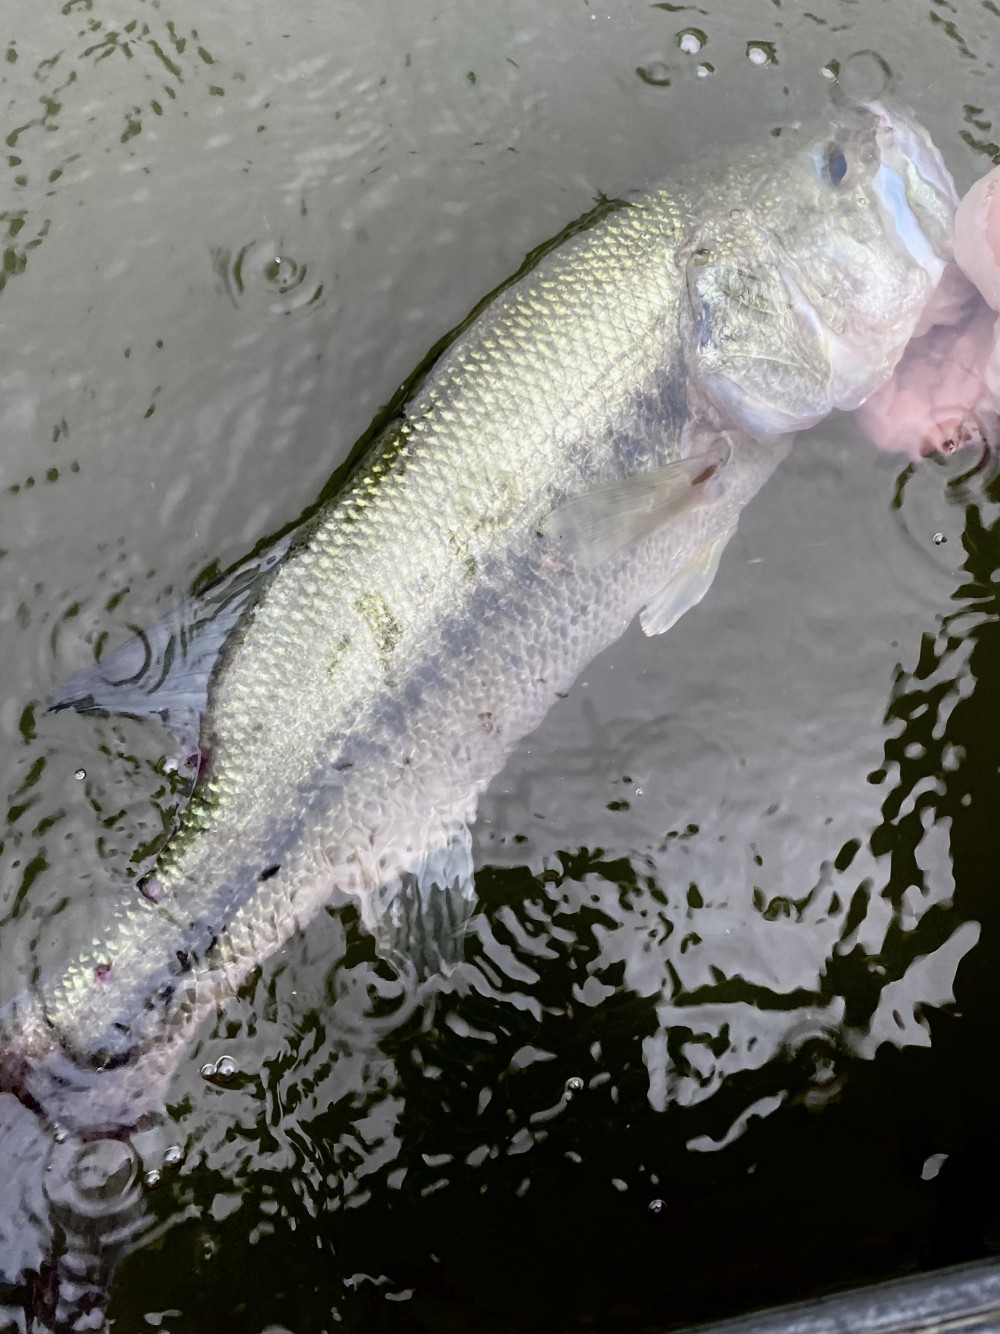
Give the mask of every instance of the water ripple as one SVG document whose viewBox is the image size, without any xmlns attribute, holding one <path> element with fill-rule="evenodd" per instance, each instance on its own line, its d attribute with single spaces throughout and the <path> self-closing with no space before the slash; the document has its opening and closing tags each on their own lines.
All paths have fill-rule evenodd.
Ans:
<svg viewBox="0 0 1000 1334">
<path fill-rule="evenodd" d="M 309 280 L 308 264 L 295 258 L 280 242 L 250 241 L 234 252 L 222 247 L 212 251 L 212 265 L 224 291 L 236 307 L 248 306 L 263 309 L 273 314 L 288 315 L 323 303 L 324 282 Z"/>
</svg>

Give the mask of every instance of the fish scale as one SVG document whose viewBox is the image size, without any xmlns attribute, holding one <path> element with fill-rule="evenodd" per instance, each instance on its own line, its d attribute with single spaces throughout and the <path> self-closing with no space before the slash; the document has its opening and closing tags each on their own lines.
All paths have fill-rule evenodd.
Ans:
<svg viewBox="0 0 1000 1334">
<path fill-rule="evenodd" d="M 356 608 L 358 600 L 374 592 L 384 598 L 400 631 L 393 656 L 401 671 L 439 618 L 468 596 L 468 576 L 455 541 L 474 531 L 478 516 L 496 511 L 497 460 L 503 460 L 506 529 L 491 539 L 510 542 L 531 529 L 588 447 L 584 422 L 621 423 L 639 386 L 653 381 L 661 364 L 651 332 L 677 309 L 677 284 L 654 286 L 646 273 L 657 269 L 643 210 L 625 210 L 628 226 L 615 222 L 615 245 L 584 235 L 575 245 L 622 277 L 586 284 L 586 263 L 572 264 L 560 255 L 558 269 L 573 276 L 571 292 L 553 302 L 530 285 L 507 296 L 496 322 L 506 333 L 510 311 L 529 328 L 540 323 L 562 355 L 535 350 L 539 340 L 510 332 L 515 350 L 508 352 L 490 328 L 454 350 L 398 427 L 376 449 L 374 458 L 318 528 L 307 550 L 282 570 L 231 660 L 212 712 L 212 726 L 225 717 L 222 746 L 210 787 L 211 819 L 226 819 L 236 803 L 246 813 L 244 794 L 262 785 L 273 792 L 276 766 L 304 761 L 304 747 L 314 748 L 315 709 L 332 732 L 362 715 L 383 674 L 373 628 Z M 256 730 L 261 718 L 259 673 L 247 677 L 242 666 L 264 652 L 268 664 L 266 685 L 275 723 L 265 741 Z M 347 636 L 351 647 L 339 653 L 334 680 L 318 667 Z M 297 662 L 303 634 L 315 645 L 311 670 Z M 608 368 L 621 363 L 629 369 L 608 390 Z M 440 422 L 436 404 L 451 404 L 452 423 Z M 388 453 L 393 459 L 379 477 L 379 459 Z M 300 732 L 289 727 L 288 717 L 304 720 Z M 187 872 L 187 857 L 178 864 L 177 875 Z"/>
</svg>

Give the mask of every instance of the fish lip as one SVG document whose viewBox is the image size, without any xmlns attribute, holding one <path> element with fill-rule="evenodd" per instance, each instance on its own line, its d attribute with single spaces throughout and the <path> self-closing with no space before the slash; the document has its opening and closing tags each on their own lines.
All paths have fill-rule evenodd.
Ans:
<svg viewBox="0 0 1000 1334">
<path fill-rule="evenodd" d="M 888 131 L 898 140 L 902 154 L 915 168 L 922 179 L 954 207 L 958 205 L 959 197 L 951 174 L 944 162 L 940 152 L 925 130 L 900 110 L 881 100 L 876 100 L 862 104 L 876 118 L 877 130 Z"/>
<path fill-rule="evenodd" d="M 892 225 L 900 243 L 913 260 L 937 283 L 941 279 L 945 266 L 953 261 L 952 235 L 959 196 L 953 179 L 940 152 L 926 129 L 902 110 L 882 101 L 864 103 L 865 110 L 875 118 L 875 134 L 878 153 L 878 166 L 873 176 L 872 187 L 886 223 Z M 935 198 L 936 203 L 911 197 L 907 179 L 912 170 Z"/>
<path fill-rule="evenodd" d="M 954 265 L 954 241 L 956 216 L 960 201 L 959 192 L 938 146 L 922 123 L 904 109 L 885 99 L 874 99 L 864 104 L 866 111 L 874 117 L 878 162 L 871 184 L 885 226 L 893 229 L 899 244 L 930 280 L 933 288 L 912 333 L 919 334 L 935 322 L 934 306 L 940 292 L 946 304 L 954 297 L 942 288 L 949 266 Z"/>
<path fill-rule="evenodd" d="M 941 277 L 949 258 L 940 254 L 922 226 L 918 216 L 909 200 L 903 178 L 895 168 L 882 160 L 873 178 L 872 186 L 884 216 L 891 222 L 897 238 L 911 258 L 937 282 Z"/>
</svg>

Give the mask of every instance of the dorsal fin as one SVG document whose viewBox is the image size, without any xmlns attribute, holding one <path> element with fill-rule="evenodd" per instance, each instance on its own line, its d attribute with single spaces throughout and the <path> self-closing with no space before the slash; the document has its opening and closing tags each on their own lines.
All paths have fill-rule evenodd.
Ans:
<svg viewBox="0 0 1000 1334">
<path fill-rule="evenodd" d="M 81 712 L 105 712 L 141 716 L 159 715 L 173 732 L 189 743 L 206 708 L 209 679 L 224 644 L 255 601 L 293 542 L 289 533 L 262 553 L 245 561 L 201 592 L 184 601 L 151 626 L 134 634 L 96 663 L 73 674 L 51 698 L 47 712 L 71 708 Z"/>
</svg>

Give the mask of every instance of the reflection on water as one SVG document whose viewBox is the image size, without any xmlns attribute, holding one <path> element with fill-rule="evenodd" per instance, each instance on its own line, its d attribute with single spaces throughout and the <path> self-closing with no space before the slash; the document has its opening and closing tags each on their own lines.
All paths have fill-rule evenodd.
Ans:
<svg viewBox="0 0 1000 1334">
<path fill-rule="evenodd" d="M 490 787 L 474 833 L 480 905 L 462 967 L 415 999 L 376 955 L 350 907 L 338 904 L 265 968 L 199 1038 L 171 1082 L 162 1119 L 135 1136 L 129 1203 L 145 1183 L 142 1240 L 119 1271 L 112 1312 L 122 1329 L 373 1330 L 652 1328 L 1000 1248 L 993 1023 L 999 921 L 995 885 L 998 499 L 995 471 L 961 455 L 901 470 L 839 423 L 818 428 L 748 511 L 708 600 L 661 642 L 633 632 L 592 666 Z M 127 6 L 72 0 L 53 13 L 17 0 L 7 45 L 0 384 L 0 719 L 6 812 L 0 855 L 0 1000 L 7 1001 L 87 938 L 92 908 L 161 837 L 181 788 L 157 729 L 126 720 L 43 718 L 43 698 L 87 653 L 162 612 L 210 565 L 222 566 L 299 514 L 426 350 L 539 243 L 594 203 L 760 125 L 778 130 L 826 103 L 833 71 L 854 94 L 885 82 L 928 123 L 963 187 L 996 153 L 989 95 L 998 19 L 990 7 L 959 3 L 899 11 L 827 2 L 807 14 L 774 5 L 545 9 L 523 0 L 498 14 L 451 4 L 305 6 L 294 13 L 241 0 L 210 14 L 184 0 Z M 18 1107 L 0 1226 L 0 1276 L 14 1305 L 45 1263 L 52 1213 L 41 1167 L 60 1146 Z"/>
</svg>

